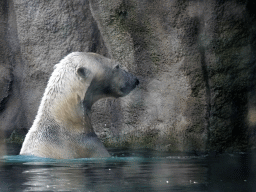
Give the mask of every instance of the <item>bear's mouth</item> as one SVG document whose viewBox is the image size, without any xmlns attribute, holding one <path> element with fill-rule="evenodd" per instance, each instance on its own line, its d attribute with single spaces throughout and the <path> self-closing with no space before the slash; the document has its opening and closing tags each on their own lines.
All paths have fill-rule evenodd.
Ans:
<svg viewBox="0 0 256 192">
<path fill-rule="evenodd" d="M 108 86 L 104 88 L 103 91 L 104 94 L 110 94 L 112 91 L 110 86 Z"/>
</svg>

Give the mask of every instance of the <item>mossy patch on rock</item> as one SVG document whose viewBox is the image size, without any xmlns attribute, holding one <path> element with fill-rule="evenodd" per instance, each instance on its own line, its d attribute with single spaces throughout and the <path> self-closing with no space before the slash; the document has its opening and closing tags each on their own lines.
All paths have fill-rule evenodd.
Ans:
<svg viewBox="0 0 256 192">
<path fill-rule="evenodd" d="M 25 137 L 24 135 L 20 133 L 15 130 L 11 133 L 11 134 L 9 138 L 5 139 L 5 142 L 8 143 L 22 144 L 25 138 Z"/>
<path fill-rule="evenodd" d="M 123 148 L 128 149 L 126 148 L 133 149 L 146 148 L 150 149 L 166 151 L 179 151 L 178 143 L 179 145 L 179 143 L 176 137 L 171 135 L 160 136 L 160 131 L 154 130 L 149 130 L 151 131 L 146 131 L 146 133 L 141 131 L 133 132 L 117 137 L 113 138 L 106 138 L 102 139 L 103 144 L 107 147 L 110 148 Z"/>
</svg>

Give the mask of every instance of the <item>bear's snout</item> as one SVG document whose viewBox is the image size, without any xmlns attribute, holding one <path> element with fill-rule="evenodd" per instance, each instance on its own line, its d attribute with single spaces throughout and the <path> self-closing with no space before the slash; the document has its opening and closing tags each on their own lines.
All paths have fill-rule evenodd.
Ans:
<svg viewBox="0 0 256 192">
<path fill-rule="evenodd" d="M 136 86 L 138 86 L 140 82 L 139 81 L 136 77 L 134 84 L 133 83 L 133 88 L 132 89 L 136 88 Z"/>
<path fill-rule="evenodd" d="M 136 77 L 131 81 L 126 81 L 124 86 L 120 88 L 120 91 L 123 93 L 120 95 L 124 96 L 128 94 L 134 89 L 135 89 L 137 85 L 139 85 L 140 82 L 139 81 Z"/>
<path fill-rule="evenodd" d="M 138 79 L 136 77 L 135 86 L 139 85 L 139 83 L 140 83 Z"/>
</svg>

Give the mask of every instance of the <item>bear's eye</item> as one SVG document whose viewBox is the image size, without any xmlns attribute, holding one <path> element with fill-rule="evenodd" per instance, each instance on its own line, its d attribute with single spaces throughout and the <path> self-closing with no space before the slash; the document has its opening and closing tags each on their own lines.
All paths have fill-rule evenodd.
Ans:
<svg viewBox="0 0 256 192">
<path fill-rule="evenodd" d="M 77 71 L 77 72 L 81 77 L 86 78 L 86 77 L 90 72 L 90 71 L 83 67 L 80 67 Z"/>
</svg>

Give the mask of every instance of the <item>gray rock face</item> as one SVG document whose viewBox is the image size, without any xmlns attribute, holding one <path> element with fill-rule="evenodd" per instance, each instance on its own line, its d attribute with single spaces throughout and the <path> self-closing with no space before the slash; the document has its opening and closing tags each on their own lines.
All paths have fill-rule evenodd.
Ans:
<svg viewBox="0 0 256 192">
<path fill-rule="evenodd" d="M 88 51 L 95 52 L 117 60 L 140 79 L 141 85 L 129 95 L 121 99 L 109 99 L 100 101 L 93 106 L 93 125 L 96 132 L 107 147 L 144 147 L 162 150 L 197 151 L 215 150 L 219 151 L 232 150 L 244 150 L 255 147 L 256 114 L 255 81 L 255 34 L 256 30 L 255 15 L 252 8 L 255 3 L 251 0 L 243 3 L 239 1 L 211 1 L 147 0 L 91 0 L 87 1 L 77 0 L 62 1 L 58 0 L 41 1 L 35 0 L 26 1 L 20 0 L 5 0 L 0 3 L 0 115 L 1 122 L 0 130 L 4 131 L 7 138 L 14 130 L 24 134 L 22 130 L 29 129 L 32 124 L 49 77 L 55 64 L 68 53 L 75 51 Z"/>
</svg>

